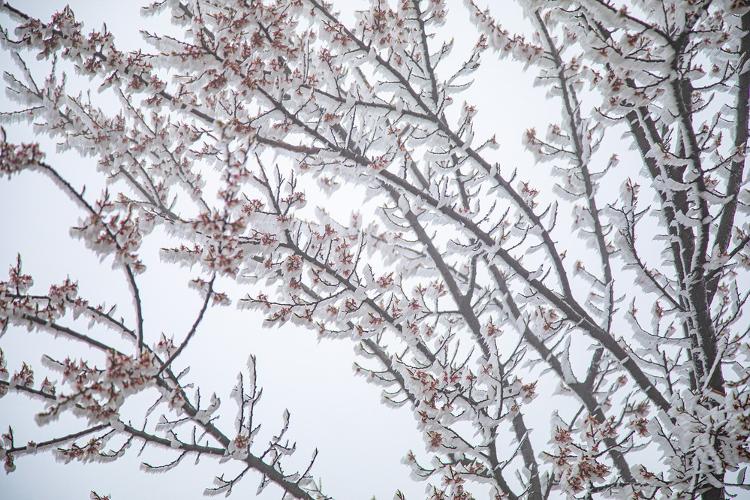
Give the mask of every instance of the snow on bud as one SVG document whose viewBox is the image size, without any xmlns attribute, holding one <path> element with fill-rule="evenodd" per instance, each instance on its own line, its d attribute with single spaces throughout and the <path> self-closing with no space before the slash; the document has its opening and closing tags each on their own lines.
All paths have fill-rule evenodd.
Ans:
<svg viewBox="0 0 750 500">
<path fill-rule="evenodd" d="M 26 143 L 17 145 L 9 143 L 5 141 L 5 132 L 2 130 L 2 139 L 0 139 L 0 177 L 5 176 L 9 178 L 27 168 L 36 166 L 44 159 L 44 155 L 39 148 L 39 145 L 35 143 L 30 144 Z"/>
</svg>

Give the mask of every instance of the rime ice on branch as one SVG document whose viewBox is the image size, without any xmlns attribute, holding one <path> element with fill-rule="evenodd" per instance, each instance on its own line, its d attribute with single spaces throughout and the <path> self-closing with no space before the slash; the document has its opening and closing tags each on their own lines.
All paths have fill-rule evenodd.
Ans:
<svg viewBox="0 0 750 500">
<path fill-rule="evenodd" d="M 164 0 L 143 9 L 146 15 L 169 15 L 182 37 L 143 33 L 150 51 L 121 52 L 107 30 L 86 32 L 68 8 L 45 20 L 31 19 L 12 4 L 2 7 L 14 20 L 13 33 L 4 32 L 6 49 L 51 61 L 51 74 L 39 84 L 18 55 L 19 72 L 6 75 L 8 93 L 20 106 L 3 119 L 30 121 L 68 150 L 95 157 L 111 187 L 91 205 L 31 146 L 3 145 L 2 174 L 30 167 L 50 177 L 80 205 L 86 217 L 74 232 L 123 270 L 140 309 L 136 275 L 145 271 L 137 250 L 155 225 L 183 241 L 162 251 L 163 260 L 199 269 L 205 275 L 192 282 L 206 300 L 195 325 L 180 346 L 146 333 L 139 311 L 134 329 L 118 324 L 134 341 L 135 353 L 109 354 L 107 368 L 78 361 L 50 362 L 81 375 L 79 391 L 94 391 L 84 406 L 59 391 L 34 388 L 30 365 L 3 385 L 51 400 L 45 414 L 71 409 L 87 415 L 97 438 L 68 450 L 72 457 L 102 456 L 102 445 L 111 431 L 183 451 L 167 468 L 192 452 L 239 459 L 293 496 L 320 495 L 308 474 L 284 475 L 277 461 L 289 450 L 278 441 L 265 463 L 245 450 L 255 433 L 253 425 L 239 426 L 233 439 L 211 426 L 217 401 L 203 409 L 188 400 L 170 367 L 209 305 L 235 303 L 264 311 L 267 325 L 299 324 L 326 336 L 348 339 L 359 347 L 355 370 L 382 387 L 386 403 L 411 409 L 430 456 L 409 452 L 404 459 L 434 499 L 468 499 L 489 488 L 495 498 L 546 498 L 553 492 L 574 497 L 723 497 L 746 484 L 750 414 L 747 304 L 750 276 L 747 172 L 746 168 L 750 83 L 750 8 L 739 1 L 522 1 L 533 36 L 527 38 L 502 28 L 502 19 L 471 0 L 458 7 L 439 0 L 373 1 L 347 25 L 329 4 L 316 0 L 221 2 Z M 520 128 L 518 134 L 536 161 L 534 170 L 503 162 L 494 133 L 477 126 L 482 110 L 470 102 L 472 79 L 502 59 L 532 70 L 559 112 L 545 132 Z M 118 401 L 141 386 L 157 384 L 167 402 L 215 440 L 214 445 L 180 441 L 170 420 L 158 424 L 168 437 L 156 437 L 116 423 Z M 16 275 L 1 290 L 3 322 L 54 330 L 70 299 L 28 295 Z M 69 92 L 59 66 L 69 64 L 120 100 L 114 115 Z M 334 207 L 305 207 L 313 192 L 335 193 L 349 188 L 364 195 L 362 213 L 343 214 Z M 470 19 L 477 39 L 465 54 L 455 54 L 445 27 L 449 9 Z M 236 280 L 244 293 L 236 298 L 213 290 L 214 277 Z M 528 427 L 528 415 L 543 410 L 551 416 L 549 433 Z M 103 323 L 113 323 L 103 309 L 81 304 L 75 310 Z M 552 414 L 547 393 L 556 386 L 569 407 Z M 548 164 L 556 178 L 552 190 L 536 174 Z M 14 445 L 11 433 L 5 461 L 29 449 Z M 257 402 L 254 388 L 238 401 L 241 410 Z M 217 491 L 229 491 L 245 472 L 232 480 L 218 479 Z M 622 184 L 617 194 L 606 188 L 614 181 Z"/>
</svg>

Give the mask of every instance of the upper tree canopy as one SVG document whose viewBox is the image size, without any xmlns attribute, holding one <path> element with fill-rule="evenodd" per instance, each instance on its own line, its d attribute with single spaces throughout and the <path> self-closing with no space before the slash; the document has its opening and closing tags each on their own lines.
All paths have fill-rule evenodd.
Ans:
<svg viewBox="0 0 750 500">
<path fill-rule="evenodd" d="M 1 143 L 0 172 L 11 178 L 28 169 L 43 173 L 79 206 L 83 217 L 71 233 L 122 273 L 134 300 L 132 323 L 81 297 L 73 279 L 42 293 L 17 262 L 0 286 L 1 326 L 39 328 L 106 353 L 105 363 L 46 358 L 58 381 L 38 384 L 30 364 L 4 377 L 0 388 L 26 392 L 46 401 L 40 424 L 70 410 L 89 424 L 85 429 L 41 444 L 68 459 L 117 458 L 124 450 L 108 451 L 107 439 L 171 448 L 164 469 L 196 453 L 238 462 L 240 475 L 220 478 L 208 493 L 229 492 L 250 469 L 294 498 L 328 498 L 310 466 L 290 474 L 284 460 L 295 448 L 284 440 L 289 414 L 269 444 L 257 439 L 255 359 L 232 392 L 238 411 L 234 427 L 220 425 L 221 401 L 186 390 L 193 381 L 177 369 L 190 363 L 183 354 L 210 308 L 231 303 L 263 311 L 266 325 L 300 324 L 325 337 L 349 339 L 359 348 L 355 370 L 382 387 L 385 403 L 410 407 L 427 449 L 405 454 L 415 479 L 427 481 L 428 498 L 723 498 L 748 487 L 744 474 L 750 458 L 749 323 L 750 233 L 746 163 L 750 88 L 750 6 L 741 1 L 522 1 L 525 36 L 503 29 L 503 5 L 420 0 L 373 1 L 351 17 L 320 0 L 164 1 L 144 7 L 143 14 L 169 16 L 179 36 L 143 32 L 144 48 L 121 52 L 108 28 L 87 32 L 67 7 L 48 20 L 30 18 L 19 4 L 6 4 L 5 49 L 14 52 L 18 68 L 6 74 L 7 93 L 18 106 L 1 114 L 5 122 L 26 121 L 68 150 L 97 159 L 96 177 L 106 177 L 109 187 L 99 195 L 75 187 L 37 144 L 15 144 L 11 127 Z M 159 334 L 144 319 L 139 283 L 147 269 L 142 244 L 147 237 L 160 240 L 162 260 L 188 266 L 203 300 L 191 329 L 174 339 Z M 495 78 L 500 89 L 508 63 L 526 68 L 547 91 L 545 131 L 501 106 L 513 96 L 484 94 L 475 90 Z M 155 419 L 125 420 L 119 411 L 129 396 L 150 391 L 158 396 Z M 99 107 L 95 98 L 70 92 L 65 74 L 72 66 L 111 101 Z M 20 445 L 9 432 L 2 452 L 8 467 L 40 445 Z M 504 143 L 520 139 L 533 156 L 508 156 Z M 41 77 L 25 65 L 30 56 L 46 62 L 48 73 Z M 128 342 L 116 350 L 103 331 L 118 331 Z M 71 321 L 81 315 L 92 321 L 88 327 Z M 515 126 L 514 139 L 497 135 Z"/>
</svg>

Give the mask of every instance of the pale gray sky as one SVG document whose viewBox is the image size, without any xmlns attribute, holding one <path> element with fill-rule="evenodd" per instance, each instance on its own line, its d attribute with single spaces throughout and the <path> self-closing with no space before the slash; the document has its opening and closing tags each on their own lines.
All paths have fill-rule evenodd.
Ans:
<svg viewBox="0 0 750 500">
<path fill-rule="evenodd" d="M 352 344 L 346 340 L 318 342 L 315 333 L 289 325 L 279 329 L 260 329 L 261 315 L 232 308 L 213 309 L 181 361 L 192 360 L 190 379 L 201 384 L 204 396 L 215 390 L 226 400 L 237 373 L 251 352 L 258 356 L 259 379 L 265 389 L 259 415 L 268 434 L 277 430 L 284 407 L 292 412 L 291 436 L 297 440 L 299 461 L 307 459 L 316 446 L 320 451 L 314 473 L 323 479 L 324 491 L 338 499 L 389 499 L 398 488 L 410 498 L 422 498 L 425 484 L 413 482 L 401 460 L 409 448 L 421 449 L 421 440 L 410 412 L 404 408 L 395 411 L 380 404 L 379 389 L 352 375 Z M 82 296 L 120 306 L 119 313 L 130 318 L 128 293 L 120 272 L 111 270 L 109 261 L 100 262 L 80 241 L 70 239 L 68 230 L 81 214 L 49 180 L 34 172 L 0 180 L 0 256 L 0 266 L 7 268 L 20 252 L 26 269 L 43 289 L 68 275 L 79 281 Z M 139 461 L 165 455 L 149 451 L 139 458 L 135 448 L 115 464 L 56 464 L 48 453 L 19 459 L 15 474 L 0 474 L 0 497 L 13 500 L 86 499 L 90 490 L 113 495 L 113 499 L 199 498 L 216 473 L 233 469 L 206 459 L 195 467 L 189 459 L 167 475 L 147 475 L 139 471 Z M 548 119 L 559 116 L 557 105 L 545 106 L 544 90 L 532 86 L 533 80 L 519 65 L 505 62 L 489 64 L 480 74 L 472 95 L 480 110 L 476 129 L 485 136 L 497 134 L 503 159 L 524 169 L 533 164 L 521 146 L 521 133 L 532 126 L 543 130 Z M 142 278 L 146 319 L 152 332 L 165 331 L 180 339 L 190 326 L 199 304 L 195 293 L 185 288 L 189 273 L 158 262 L 159 238 L 149 238 L 142 253 L 151 269 Z M 106 22 L 121 47 L 139 47 L 138 27 L 164 32 L 164 19 L 139 19 L 139 2 L 77 0 L 70 5 L 89 29 Z M 14 393 L 0 400 L 0 426 L 13 425 L 19 444 L 30 438 L 39 441 L 81 424 L 68 417 L 38 430 L 31 417 L 39 404 Z M 69 344 L 12 327 L 0 341 L 12 371 L 25 359 L 37 363 L 42 352 L 63 357 L 71 352 Z M 11 141 L 39 140 L 50 161 L 79 187 L 86 183 L 91 194 L 97 191 L 94 160 L 56 154 L 49 139 L 36 139 L 28 126 L 11 126 L 8 130 Z M 475 32 L 467 30 L 467 12 L 455 1 L 447 30 L 456 37 L 455 54 L 477 41 Z M 63 1 L 16 1 L 10 3 L 44 19 L 64 5 Z M 259 477 L 251 473 L 235 490 L 235 498 L 253 498 Z M 555 399 L 547 399 L 541 412 L 529 416 L 530 427 L 546 427 Z M 509 4 L 502 21 L 511 29 L 525 29 L 516 7 Z M 12 70 L 8 53 L 1 52 L 0 69 Z M 271 486 L 262 498 L 278 498 L 279 490 Z M 35 73 L 43 79 L 44 64 L 32 63 Z M 340 9 L 351 9 L 353 4 L 340 0 Z M 3 15 L 0 20 L 3 26 L 13 26 Z M 537 177 L 538 182 L 549 185 L 549 178 Z M 340 213 L 353 205 L 336 205 Z M 540 434 L 539 446 L 546 441 L 546 433 Z"/>
</svg>

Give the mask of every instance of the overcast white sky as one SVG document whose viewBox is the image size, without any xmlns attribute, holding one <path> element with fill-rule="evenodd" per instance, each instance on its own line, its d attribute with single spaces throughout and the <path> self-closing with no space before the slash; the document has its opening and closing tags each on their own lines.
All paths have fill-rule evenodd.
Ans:
<svg viewBox="0 0 750 500">
<path fill-rule="evenodd" d="M 339 499 L 391 498 L 398 487 L 410 498 L 422 498 L 424 484 L 411 482 L 408 468 L 400 462 L 409 448 L 421 449 L 421 440 L 408 409 L 394 410 L 381 405 L 379 390 L 360 378 L 353 378 L 351 342 L 318 341 L 315 333 L 290 326 L 274 330 L 260 329 L 261 316 L 232 308 L 212 310 L 191 346 L 181 359 L 182 366 L 191 361 L 191 379 L 200 383 L 205 395 L 215 389 L 225 400 L 250 352 L 257 355 L 260 381 L 265 388 L 260 417 L 268 433 L 277 431 L 284 407 L 292 412 L 291 436 L 297 440 L 300 461 L 308 458 L 316 446 L 320 452 L 314 473 L 323 479 L 324 491 Z M 69 237 L 68 230 L 81 214 L 49 180 L 36 173 L 25 173 L 0 184 L 0 267 L 7 268 L 20 252 L 25 270 L 33 275 L 42 290 L 68 276 L 78 280 L 83 297 L 120 305 L 119 313 L 128 318 L 130 302 L 122 275 L 87 251 L 82 243 Z M 160 455 L 150 452 L 139 458 L 135 448 L 117 463 L 88 465 L 55 463 L 49 454 L 19 458 L 15 474 L 0 474 L 0 497 L 16 500 L 85 499 L 92 489 L 116 499 L 198 498 L 215 473 L 232 469 L 204 459 L 197 467 L 188 459 L 178 469 L 163 475 L 146 475 L 139 471 L 139 461 Z M 520 66 L 507 63 L 491 64 L 481 75 L 473 91 L 480 110 L 477 129 L 488 136 L 496 133 L 505 157 L 521 166 L 531 164 L 521 147 L 521 133 L 532 125 L 541 128 L 549 114 L 541 89 L 531 87 L 532 79 Z M 185 287 L 189 273 L 158 263 L 159 241 L 149 237 L 142 253 L 151 269 L 142 278 L 146 320 L 151 333 L 163 331 L 182 339 L 199 307 L 196 294 Z M 137 28 L 165 32 L 164 19 L 139 19 L 139 2 L 78 0 L 70 3 L 78 18 L 90 29 L 105 22 L 122 48 L 141 46 Z M 38 430 L 30 417 L 40 408 L 36 402 L 12 393 L 0 401 L 0 427 L 13 426 L 19 443 L 32 439 L 40 441 L 65 429 L 79 428 L 73 419 L 66 419 Z M 70 354 L 70 345 L 39 334 L 11 328 L 0 341 L 13 373 L 25 359 L 37 363 L 42 352 L 62 357 Z M 54 153 L 54 145 L 47 139 L 40 139 L 49 160 L 79 187 L 86 183 L 91 194 L 98 190 L 93 160 Z M 448 28 L 457 40 L 456 51 L 475 42 L 475 33 L 466 31 L 467 12 L 457 1 Z M 19 0 L 8 2 L 44 20 L 64 2 Z M 235 490 L 235 498 L 252 498 L 259 478 L 251 473 Z M 37 140 L 27 126 L 13 126 L 8 129 L 10 139 L 19 142 Z M 523 29 L 517 9 L 509 7 L 502 20 L 509 28 Z M 8 54 L 0 53 L 0 69 L 13 70 Z M 270 487 L 262 498 L 278 498 L 280 490 Z M 36 74 L 43 79 L 43 64 L 33 64 Z M 350 2 L 339 0 L 341 10 L 353 8 Z M 0 16 L 2 26 L 13 27 L 7 17 Z M 547 414 L 529 418 L 534 419 L 548 419 Z M 75 351 L 82 357 L 93 353 Z M 2 109 L 9 107 L 0 99 Z"/>
</svg>

